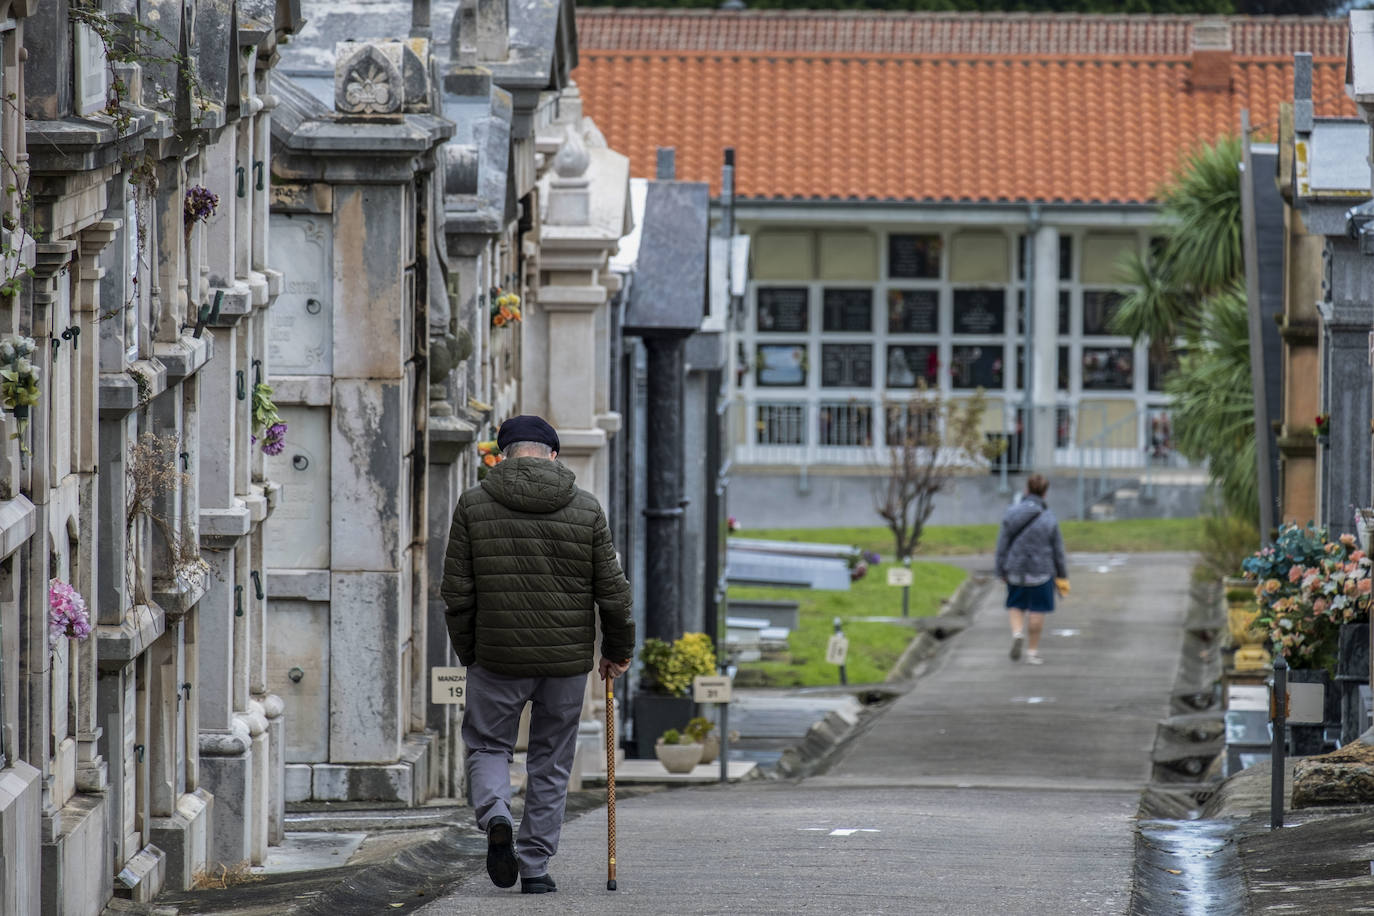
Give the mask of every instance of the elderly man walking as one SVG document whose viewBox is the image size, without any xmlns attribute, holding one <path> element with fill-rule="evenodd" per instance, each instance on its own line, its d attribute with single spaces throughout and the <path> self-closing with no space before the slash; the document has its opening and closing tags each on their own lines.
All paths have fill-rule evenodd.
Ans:
<svg viewBox="0 0 1374 916">
<path fill-rule="evenodd" d="M 492 467 L 483 481 L 461 495 L 453 517 L 442 583 L 450 639 L 461 664 L 468 668 L 468 698 L 462 729 L 470 800 L 488 840 L 487 871 L 497 887 L 512 887 L 519 876 L 523 894 L 557 891 L 547 863 L 557 851 L 587 674 L 592 670 L 597 610 L 602 624 L 599 675 L 617 677 L 628 669 L 634 646 L 631 592 L 615 553 L 605 515 L 595 496 L 576 487 L 574 474 L 556 460 L 560 442 L 553 428 L 538 416 L 518 416 L 503 422 L 496 441 L 506 459 Z M 518 836 L 513 838 L 509 769 L 525 702 L 532 701 L 524 808 Z"/>
</svg>

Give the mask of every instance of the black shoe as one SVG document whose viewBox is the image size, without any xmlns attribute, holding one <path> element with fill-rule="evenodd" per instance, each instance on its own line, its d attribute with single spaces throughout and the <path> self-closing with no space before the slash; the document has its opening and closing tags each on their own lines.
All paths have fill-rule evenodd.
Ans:
<svg viewBox="0 0 1374 916">
<path fill-rule="evenodd" d="M 521 892 L 528 894 L 539 894 L 556 892 L 557 888 L 553 878 L 548 874 L 528 878 L 521 878 Z"/>
<path fill-rule="evenodd" d="M 511 821 L 503 816 L 498 816 L 490 819 L 487 826 L 488 848 L 486 864 L 489 876 L 495 885 L 502 888 L 513 887 L 518 877 L 518 866 L 513 847 L 513 831 Z"/>
</svg>

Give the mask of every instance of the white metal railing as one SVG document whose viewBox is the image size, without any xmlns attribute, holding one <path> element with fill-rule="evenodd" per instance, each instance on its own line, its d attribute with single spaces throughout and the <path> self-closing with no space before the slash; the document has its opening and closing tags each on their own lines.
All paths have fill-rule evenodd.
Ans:
<svg viewBox="0 0 1374 916">
<path fill-rule="evenodd" d="M 733 460 L 741 465 L 795 466 L 804 478 L 812 466 L 846 466 L 858 469 L 887 463 L 889 443 L 897 444 L 910 428 L 923 433 L 938 419 L 929 408 L 904 402 L 853 400 L 754 400 L 745 402 L 750 420 L 746 441 L 735 444 Z M 1172 449 L 1167 408 L 1143 406 L 1117 418 L 1110 404 L 1086 404 L 1057 406 L 1054 467 L 1077 471 L 1082 480 L 1082 507 L 1102 496 L 1116 477 L 1138 478 L 1148 493 L 1156 469 L 1192 467 Z M 1008 445 L 1003 457 L 994 462 L 993 470 L 1020 472 L 1024 470 L 1025 426 L 1023 405 L 1003 403 L 1001 430 L 987 433 L 990 438 L 1002 438 Z"/>
</svg>

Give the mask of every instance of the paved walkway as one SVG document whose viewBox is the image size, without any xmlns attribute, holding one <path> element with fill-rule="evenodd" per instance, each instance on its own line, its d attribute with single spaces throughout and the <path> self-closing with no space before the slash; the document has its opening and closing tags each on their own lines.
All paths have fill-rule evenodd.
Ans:
<svg viewBox="0 0 1374 916">
<path fill-rule="evenodd" d="M 1177 664 L 1190 561 L 1184 554 L 1074 558 L 1073 595 L 1051 619 L 1041 667 L 1012 664 L 999 587 L 975 611 L 974 625 L 954 640 L 927 675 L 848 748 L 827 774 L 798 784 L 761 782 L 665 792 L 626 801 L 619 806 L 619 891 L 605 891 L 605 808 L 569 822 L 553 870 L 561 892 L 541 898 L 496 889 L 480 873 L 422 912 L 430 916 L 465 913 L 862 914 L 1123 914 L 1129 902 L 1135 813 L 1157 720 L 1167 714 L 1167 700 Z"/>
</svg>

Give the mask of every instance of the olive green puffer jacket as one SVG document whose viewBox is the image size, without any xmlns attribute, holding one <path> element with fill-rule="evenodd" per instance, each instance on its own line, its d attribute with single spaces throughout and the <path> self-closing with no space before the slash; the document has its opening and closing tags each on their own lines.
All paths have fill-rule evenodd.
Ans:
<svg viewBox="0 0 1374 916">
<path fill-rule="evenodd" d="M 631 591 L 617 559 L 604 513 L 595 496 L 576 487 L 574 473 L 562 465 L 544 458 L 519 457 L 496 464 L 481 483 L 462 494 L 456 507 L 447 548 L 442 589 L 451 641 L 461 663 L 512 676 L 571 676 L 592 670 L 596 607 L 600 609 L 603 657 L 619 662 L 631 659 L 634 643 Z"/>
</svg>

